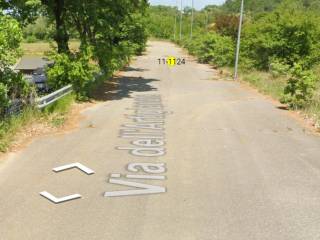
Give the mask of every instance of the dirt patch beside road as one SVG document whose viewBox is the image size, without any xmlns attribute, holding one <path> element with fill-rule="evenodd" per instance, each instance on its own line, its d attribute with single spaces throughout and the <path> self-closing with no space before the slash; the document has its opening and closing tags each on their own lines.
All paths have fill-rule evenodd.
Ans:
<svg viewBox="0 0 320 240">
<path fill-rule="evenodd" d="M 27 125 L 20 130 L 15 137 L 15 139 L 7 153 L 0 153 L 0 160 L 7 156 L 8 154 L 17 152 L 25 148 L 35 140 L 40 137 L 47 136 L 55 134 L 66 134 L 75 130 L 78 129 L 80 121 L 85 118 L 81 113 L 86 109 L 94 105 L 96 102 L 88 102 L 84 103 L 75 103 L 71 106 L 70 111 L 65 117 L 63 125 L 57 126 L 53 125 L 49 119 L 43 119 L 39 121 L 35 121 Z"/>
</svg>

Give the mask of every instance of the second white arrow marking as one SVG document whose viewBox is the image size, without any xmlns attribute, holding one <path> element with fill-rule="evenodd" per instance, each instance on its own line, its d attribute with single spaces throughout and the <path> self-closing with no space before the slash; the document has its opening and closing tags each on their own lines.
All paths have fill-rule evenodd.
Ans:
<svg viewBox="0 0 320 240">
<path fill-rule="evenodd" d="M 94 172 L 93 170 L 79 163 L 73 163 L 71 164 L 70 164 L 54 168 L 53 169 L 54 172 L 58 172 L 74 168 L 77 168 L 89 175 L 93 174 Z"/>
<path fill-rule="evenodd" d="M 75 194 L 59 198 L 56 197 L 49 193 L 45 191 L 41 192 L 40 191 L 40 195 L 46 198 L 56 204 L 68 201 L 77 199 L 83 197 L 79 194 Z"/>
</svg>

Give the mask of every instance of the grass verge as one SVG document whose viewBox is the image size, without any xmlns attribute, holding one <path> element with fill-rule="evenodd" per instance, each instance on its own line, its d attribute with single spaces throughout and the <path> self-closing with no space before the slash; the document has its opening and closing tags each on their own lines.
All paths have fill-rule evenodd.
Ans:
<svg viewBox="0 0 320 240">
<path fill-rule="evenodd" d="M 10 148 L 12 144 L 15 140 L 18 134 L 24 131 L 28 131 L 28 128 L 32 126 L 35 123 L 40 123 L 48 125 L 54 128 L 58 128 L 64 124 L 67 118 L 67 114 L 70 110 L 71 106 L 75 101 L 75 97 L 72 93 L 59 100 L 41 111 L 35 108 L 31 108 L 31 107 L 24 109 L 20 115 L 8 117 L 4 119 L 0 120 L 0 152 L 7 152 Z"/>
<path fill-rule="evenodd" d="M 271 73 L 254 70 L 253 71 L 247 72 L 240 72 L 240 77 L 242 81 L 245 81 L 256 88 L 262 93 L 270 96 L 275 99 L 280 100 L 281 97 L 284 91 L 285 85 L 286 87 L 287 78 L 283 76 L 279 77 L 274 77 L 270 74 Z"/>
<path fill-rule="evenodd" d="M 51 50 L 50 43 L 48 42 L 37 42 L 33 43 L 22 43 L 21 45 L 23 52 L 24 55 L 35 56 L 45 56 L 46 52 L 50 51 Z M 72 51 L 76 51 L 78 50 L 80 46 L 80 42 L 75 40 L 74 41 L 70 41 L 69 46 L 70 50 Z M 52 44 L 55 46 L 56 44 L 53 42 Z"/>
<path fill-rule="evenodd" d="M 280 101 L 285 87 L 287 83 L 288 77 L 282 76 L 275 77 L 269 72 L 264 72 L 256 70 L 249 71 L 245 71 L 240 69 L 239 74 L 239 78 L 240 80 L 248 83 L 262 93 L 270 96 L 274 99 Z M 320 81 L 316 88 L 315 93 L 313 98 L 305 108 L 300 110 L 306 118 L 311 120 L 316 128 L 320 130 Z M 224 77 L 231 78 L 233 70 L 232 68 L 222 68 Z M 320 71 L 315 73 L 319 76 L 320 75 Z"/>
<path fill-rule="evenodd" d="M 305 110 L 305 111 L 309 117 L 313 118 L 312 119 L 315 123 L 315 127 L 319 129 L 320 129 L 320 82 L 319 82 L 316 89 L 317 89 L 314 96 L 313 97 L 312 101 L 309 103 Z"/>
</svg>

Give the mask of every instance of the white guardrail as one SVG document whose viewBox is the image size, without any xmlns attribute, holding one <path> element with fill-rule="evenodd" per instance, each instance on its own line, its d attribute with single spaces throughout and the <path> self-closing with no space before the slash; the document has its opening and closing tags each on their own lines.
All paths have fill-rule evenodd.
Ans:
<svg viewBox="0 0 320 240">
<path fill-rule="evenodd" d="M 69 94 L 73 91 L 72 89 L 72 85 L 68 85 L 50 94 L 40 98 L 36 99 L 36 104 L 39 109 L 41 109 L 55 102 L 61 98 Z"/>
</svg>

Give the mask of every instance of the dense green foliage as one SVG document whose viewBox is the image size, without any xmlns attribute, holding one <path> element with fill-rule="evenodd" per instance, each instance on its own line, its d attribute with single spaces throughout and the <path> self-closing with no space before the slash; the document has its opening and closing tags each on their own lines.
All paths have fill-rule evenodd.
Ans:
<svg viewBox="0 0 320 240">
<path fill-rule="evenodd" d="M 320 64 L 320 46 L 319 42 L 320 34 L 320 29 L 319 25 L 320 15 L 308 6 L 313 6 L 310 2 L 306 1 L 288 0 L 278 5 L 272 12 L 256 16 L 253 20 L 246 22 L 244 26 L 241 53 L 242 66 L 247 69 L 254 68 L 267 71 L 270 70 L 273 76 L 287 74 L 289 77 L 288 84 L 284 91 L 284 96 L 281 101 L 293 108 L 301 108 L 306 106 L 312 98 L 317 82 L 317 77 L 311 72 L 312 68 Z"/>
<path fill-rule="evenodd" d="M 274 11 L 266 15 L 259 18 L 255 21 L 246 23 L 244 27 L 242 49 L 243 56 L 254 60 L 254 66 L 261 69 L 268 69 L 272 61 L 277 60 L 283 63 L 292 66 L 296 63 L 299 63 L 306 68 L 310 68 L 313 64 L 317 64 L 320 59 L 320 47 L 319 40 L 320 36 L 319 17 L 313 13 L 306 11 L 301 4 L 296 4 L 296 3 L 289 5 L 287 2 L 282 4 Z"/>
<path fill-rule="evenodd" d="M 23 78 L 21 74 L 15 72 L 10 68 L 12 64 L 14 64 L 16 60 L 20 55 L 19 46 L 22 39 L 22 33 L 20 28 L 18 22 L 11 17 L 2 15 L 0 15 L 0 114 L 3 114 L 5 108 L 9 106 L 9 105 L 12 100 L 19 99 L 26 102 L 31 91 L 31 87 L 28 84 Z"/>
<path fill-rule="evenodd" d="M 284 103 L 288 103 L 290 107 L 295 108 L 301 108 L 306 106 L 311 100 L 313 96 L 316 85 L 315 86 L 316 81 L 316 77 L 312 71 L 308 70 L 303 70 L 302 66 L 298 64 L 295 64 L 291 71 L 291 76 L 288 81 L 288 84 L 285 89 L 283 98 L 280 100 Z"/>
<path fill-rule="evenodd" d="M 40 1 L 38 0 L 7 0 L 3 1 L 4 0 L 0 1 L 0 9 L 2 10 L 6 10 L 9 15 L 10 15 L 17 20 L 21 24 L 24 26 L 38 18 L 38 10 L 40 6 Z"/>
<path fill-rule="evenodd" d="M 166 6 L 153 6 L 149 8 L 149 19 L 148 30 L 152 35 L 154 37 L 161 39 L 169 39 L 173 37 L 174 27 L 176 17 L 175 17 L 178 13 L 177 9 L 175 8 L 170 7 Z"/>
<path fill-rule="evenodd" d="M 30 24 L 29 24 L 25 27 L 23 29 L 24 40 L 29 43 L 39 41 L 49 40 L 53 38 L 54 32 L 54 28 L 53 24 L 49 22 L 48 18 L 44 17 L 45 16 L 40 16 L 34 23 Z"/>
<path fill-rule="evenodd" d="M 180 33 L 180 12 L 177 8 L 165 6 L 150 6 L 148 13 L 148 22 L 147 27 L 150 35 L 157 38 L 166 39 L 179 39 Z M 194 24 L 193 26 L 194 32 L 196 35 L 199 31 L 203 31 L 208 28 L 209 28 L 215 17 L 215 14 L 219 11 L 215 8 L 211 7 L 206 10 L 200 11 L 194 11 Z M 191 19 L 191 8 L 186 7 L 183 11 L 182 18 L 182 38 L 186 39 L 190 37 Z"/>
<path fill-rule="evenodd" d="M 183 41 L 184 45 L 188 50 L 192 54 L 197 56 L 200 62 L 205 63 L 209 63 L 219 67 L 233 64 L 234 54 L 234 48 L 232 38 L 214 33 L 208 34 L 199 34 L 195 36 L 192 40 L 187 40 Z"/>
<path fill-rule="evenodd" d="M 247 12 L 257 13 L 269 11 L 273 10 L 282 0 L 245 0 L 245 7 Z M 226 0 L 226 1 L 222 7 L 223 10 L 230 13 L 238 13 L 240 8 L 241 0 Z"/>
<path fill-rule="evenodd" d="M 93 76 L 99 72 L 109 75 L 127 63 L 132 55 L 137 54 L 141 54 L 145 48 L 147 39 L 146 22 L 146 17 L 148 4 L 146 0 L 120 0 L 116 1 L 106 0 L 30 0 L 26 1 L 16 0 L 9 0 L 0 3 L 0 8 L 6 10 L 6 14 L 11 16 L 17 19 L 16 26 L 21 34 L 20 28 L 23 27 L 23 33 L 26 41 L 31 42 L 38 40 L 54 40 L 57 44 L 56 54 L 50 56 L 55 62 L 55 66 L 48 70 L 49 83 L 54 89 L 70 83 L 72 83 L 79 96 L 87 96 L 90 83 L 94 83 Z M 78 53 L 72 53 L 69 49 L 69 41 L 72 38 L 80 39 L 81 45 Z M 94 63 L 99 67 L 93 67 Z M 14 56 L 10 52 L 9 56 Z"/>
<path fill-rule="evenodd" d="M 86 49 L 78 53 L 72 53 L 68 54 L 64 53 L 58 54 L 53 53 L 50 57 L 55 63 L 53 67 L 49 67 L 47 71 L 48 81 L 49 86 L 54 89 L 58 89 L 63 87 L 68 84 L 72 84 L 74 89 L 78 95 L 79 98 L 83 98 L 86 94 L 90 85 L 94 80 L 94 75 L 97 70 L 96 66 L 90 63 L 91 53 L 90 49 Z"/>
</svg>

